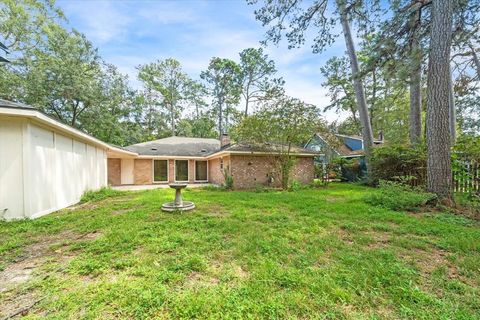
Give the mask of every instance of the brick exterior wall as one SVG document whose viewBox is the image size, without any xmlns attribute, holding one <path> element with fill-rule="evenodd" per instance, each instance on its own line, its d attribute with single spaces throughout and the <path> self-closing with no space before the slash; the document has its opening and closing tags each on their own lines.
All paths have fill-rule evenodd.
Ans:
<svg viewBox="0 0 480 320">
<path fill-rule="evenodd" d="M 232 155 L 231 160 L 231 171 L 233 178 L 235 189 L 246 189 L 253 188 L 257 185 L 279 187 L 280 185 L 279 171 L 274 158 L 266 156 L 238 155 Z M 302 157 L 297 159 L 296 163 L 292 169 L 292 179 L 304 184 L 311 183 L 314 178 L 314 164 L 313 157 Z M 269 183 L 269 177 L 273 177 L 274 180 L 272 184 Z"/>
<path fill-rule="evenodd" d="M 273 187 L 280 187 L 280 182 L 274 158 L 265 156 L 239 155 L 223 156 L 224 169 L 228 167 L 233 177 L 235 189 L 246 189 L 253 188 L 257 185 L 269 186 L 269 176 L 273 176 L 274 180 Z M 304 184 L 312 183 L 314 176 L 314 164 L 313 157 L 299 157 L 292 169 L 292 179 Z M 134 184 L 141 185 L 152 184 L 153 170 L 152 163 L 152 159 L 134 159 Z M 208 172 L 209 182 L 215 184 L 223 184 L 224 180 L 223 171 L 220 167 L 220 157 L 208 160 Z M 121 159 L 113 158 L 108 158 L 108 183 L 115 186 L 121 184 Z M 169 171 L 169 183 L 175 182 L 175 159 L 168 159 Z M 189 183 L 195 183 L 195 160 L 189 160 Z"/>
<path fill-rule="evenodd" d="M 211 159 L 208 162 L 208 170 L 209 182 L 211 183 L 220 185 L 224 183 L 225 181 L 223 173 L 223 169 L 220 168 L 220 162 L 221 157 L 217 158 Z M 230 156 L 224 156 L 223 159 L 224 168 L 231 168 L 231 165 Z"/>
<path fill-rule="evenodd" d="M 152 159 L 135 159 L 134 162 L 134 184 L 139 185 L 152 184 L 153 172 L 152 163 Z"/>
<path fill-rule="evenodd" d="M 108 184 L 114 186 L 120 185 L 121 183 L 121 159 L 117 158 L 108 158 L 107 161 L 107 168 Z"/>
<path fill-rule="evenodd" d="M 292 181 L 295 180 L 303 184 L 309 184 L 313 182 L 315 173 L 314 158 L 312 157 L 299 157 L 296 161 L 294 168 L 292 168 L 292 173 L 291 177 Z"/>
</svg>

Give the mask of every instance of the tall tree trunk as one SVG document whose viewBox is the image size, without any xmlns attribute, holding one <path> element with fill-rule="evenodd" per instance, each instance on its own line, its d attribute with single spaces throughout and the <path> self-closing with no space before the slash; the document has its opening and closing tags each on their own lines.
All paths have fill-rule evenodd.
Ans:
<svg viewBox="0 0 480 320">
<path fill-rule="evenodd" d="M 361 124 L 365 153 L 365 160 L 368 172 L 370 172 L 369 158 L 371 154 L 373 143 L 373 137 L 369 114 L 365 96 L 365 93 L 363 84 L 359 74 L 359 68 L 358 61 L 351 33 L 350 26 L 344 0 L 336 0 L 340 14 L 340 18 L 342 26 L 347 49 L 350 61 L 352 75 L 356 98 L 357 107 L 359 112 L 359 116 Z"/>
<path fill-rule="evenodd" d="M 449 68 L 451 43 L 452 39 L 452 22 L 453 0 L 433 0 L 432 15 L 432 23 L 430 35 L 430 46 L 428 70 L 427 85 L 427 115 L 426 119 L 427 161 L 427 180 L 428 190 L 438 195 L 440 200 L 452 200 L 452 192 L 451 153 L 450 149 L 451 145 L 449 122 L 449 79 L 451 76 Z"/>
<path fill-rule="evenodd" d="M 409 119 L 410 123 L 409 134 L 410 141 L 412 144 L 416 144 L 420 142 L 422 133 L 421 104 L 421 68 L 422 56 L 418 32 L 421 12 L 419 7 L 410 17 L 410 27 L 412 30 L 412 35 L 410 49 L 410 56 L 411 60 L 410 71 L 410 108 Z"/>
<path fill-rule="evenodd" d="M 170 106 L 171 122 L 172 137 L 173 136 L 177 135 L 176 134 L 175 126 L 174 111 L 173 105 L 171 102 Z"/>
<path fill-rule="evenodd" d="M 448 77 L 449 83 L 448 82 L 449 88 L 448 86 L 449 100 L 449 124 L 451 139 L 452 144 L 454 144 L 456 140 L 456 111 L 454 95 L 453 76 L 451 72 L 451 68 L 449 63 L 449 72 L 450 76 Z"/>
<path fill-rule="evenodd" d="M 221 97 L 219 100 L 218 122 L 219 136 L 221 137 L 223 133 L 223 128 L 222 124 L 223 118 L 223 114 L 222 110 L 223 106 L 223 100 Z"/>
</svg>

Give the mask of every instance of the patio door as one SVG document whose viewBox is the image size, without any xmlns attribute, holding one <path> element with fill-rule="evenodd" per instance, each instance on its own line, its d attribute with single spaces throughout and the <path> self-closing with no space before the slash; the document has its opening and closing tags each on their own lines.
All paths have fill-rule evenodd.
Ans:
<svg viewBox="0 0 480 320">
<path fill-rule="evenodd" d="M 208 180 L 208 163 L 205 159 L 204 161 L 196 160 L 195 163 L 195 181 L 200 182 L 207 182 Z"/>
<path fill-rule="evenodd" d="M 134 184 L 134 159 L 121 159 L 121 184 Z"/>
<path fill-rule="evenodd" d="M 175 181 L 184 182 L 188 182 L 188 160 L 175 160 Z"/>
</svg>

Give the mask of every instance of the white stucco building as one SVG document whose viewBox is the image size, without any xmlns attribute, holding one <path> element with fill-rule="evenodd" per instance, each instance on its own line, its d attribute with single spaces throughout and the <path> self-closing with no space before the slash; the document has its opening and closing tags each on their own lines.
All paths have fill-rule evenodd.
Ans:
<svg viewBox="0 0 480 320">
<path fill-rule="evenodd" d="M 98 189 L 107 185 L 107 152 L 123 152 L 123 150 L 112 146 L 80 131 L 57 121 L 29 106 L 0 100 L 0 219 L 10 220 L 14 219 L 35 218 L 66 207 L 79 201 L 85 191 Z"/>
</svg>

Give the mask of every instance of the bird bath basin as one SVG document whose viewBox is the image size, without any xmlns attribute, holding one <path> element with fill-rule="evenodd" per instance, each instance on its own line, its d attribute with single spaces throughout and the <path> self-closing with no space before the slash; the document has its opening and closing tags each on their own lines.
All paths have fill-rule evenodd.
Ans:
<svg viewBox="0 0 480 320">
<path fill-rule="evenodd" d="M 194 209 L 195 207 L 194 203 L 189 201 L 183 201 L 181 193 L 181 190 L 187 187 L 187 184 L 173 183 L 175 184 L 170 184 L 169 187 L 175 189 L 175 200 L 172 202 L 164 203 L 162 206 L 162 210 L 170 212 L 179 210 L 180 211 L 185 211 Z"/>
</svg>

